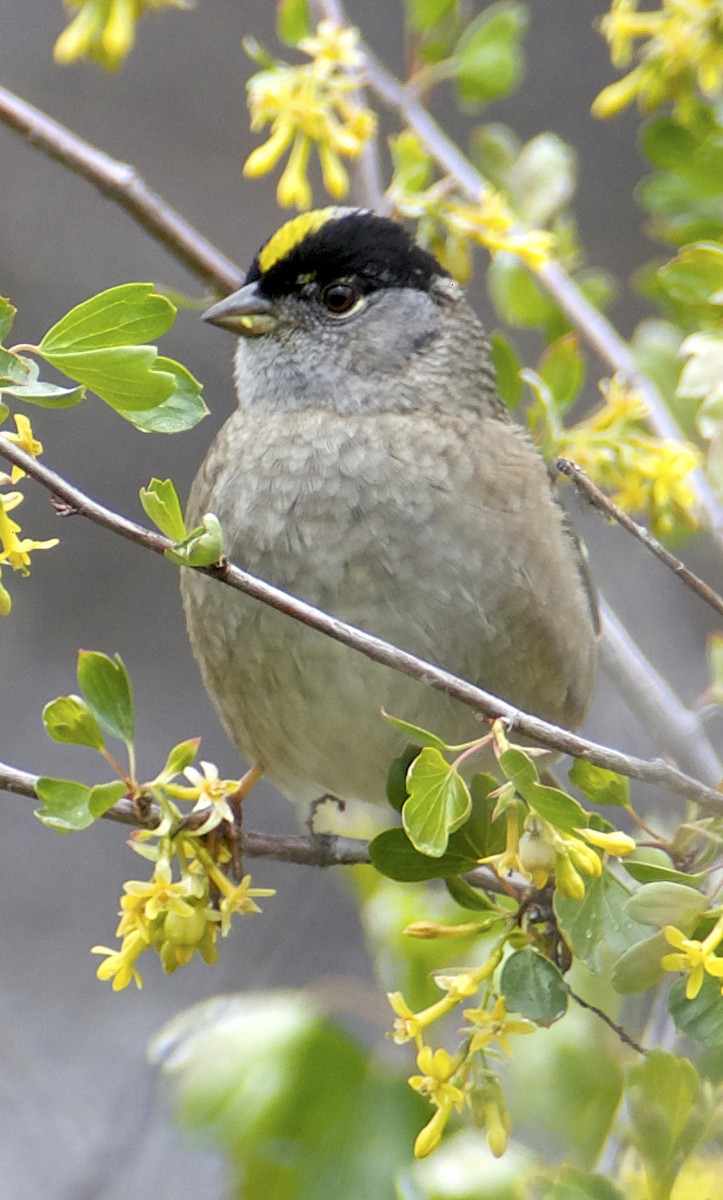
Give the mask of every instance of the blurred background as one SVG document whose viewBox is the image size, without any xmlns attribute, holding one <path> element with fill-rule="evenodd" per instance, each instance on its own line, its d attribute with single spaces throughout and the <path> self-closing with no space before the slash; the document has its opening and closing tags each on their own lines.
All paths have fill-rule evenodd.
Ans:
<svg viewBox="0 0 723 1200">
<path fill-rule="evenodd" d="M 116 994 L 95 979 L 91 944 L 112 942 L 122 881 L 144 873 L 121 827 L 102 822 L 84 834 L 60 838 L 33 819 L 31 801 L 3 794 L 0 852 L 0 1013 L 0 1200 L 133 1197 L 222 1195 L 221 1160 L 181 1142 L 156 1099 L 154 1075 L 144 1060 L 146 1040 L 179 1009 L 216 992 L 303 985 L 321 977 L 371 978 L 352 903 L 338 873 L 254 863 L 255 882 L 280 889 L 260 917 L 240 923 L 213 969 L 195 963 L 166 979 L 153 961 L 144 967 L 145 988 Z M 141 23 L 137 48 L 116 77 L 83 64 L 61 70 L 52 63 L 52 44 L 66 22 L 59 0 L 5 0 L 0 56 L 2 82 L 114 157 L 133 164 L 147 182 L 243 268 L 279 222 L 273 180 L 245 181 L 241 163 L 257 140 L 248 133 L 243 82 L 254 69 L 240 49 L 246 32 L 276 50 L 270 0 L 215 0 L 189 12 L 164 10 Z M 35 557 L 30 579 L 11 578 L 14 613 L 0 624 L 0 759 L 36 773 L 98 779 L 94 755 L 55 745 L 44 734 L 39 715 L 49 698 L 75 690 L 75 655 L 80 647 L 122 654 L 134 685 L 139 724 L 140 771 L 155 770 L 172 744 L 200 734 L 203 757 L 218 763 L 222 777 L 239 773 L 236 755 L 217 723 L 186 644 L 174 568 L 79 519 L 57 520 L 44 492 L 27 482 L 23 524 L 38 538 L 61 536 L 61 548 Z M 581 166 L 576 214 L 590 261 L 617 274 L 622 288 L 611 314 L 626 334 L 645 311 L 626 283 L 631 271 L 653 255 L 631 192 L 644 167 L 635 146 L 635 116 L 598 124 L 589 115 L 590 102 L 612 76 L 605 45 L 591 26 L 604 0 L 548 0 L 531 4 L 527 79 L 516 95 L 485 110 L 484 120 L 505 120 L 525 139 L 552 128 L 577 149 Z M 13 340 L 34 341 L 70 307 L 112 284 L 141 279 L 199 295 L 198 283 L 112 203 L 0 126 L 0 289 L 18 308 Z M 181 360 L 203 383 L 211 414 L 195 431 L 172 438 L 140 434 L 93 399 L 66 413 L 31 412 L 48 464 L 113 508 L 139 519 L 138 489 L 154 475 L 172 478 L 183 496 L 213 434 L 231 410 L 231 339 L 182 311 L 161 352 Z M 622 534 L 583 514 L 578 519 L 590 544 L 594 576 L 650 657 L 689 702 L 705 687 L 704 643 L 708 614 Z M 643 755 L 654 752 L 648 738 L 603 679 L 586 729 L 592 737 Z M 349 0 L 348 9 L 389 67 L 401 69 L 399 13 L 387 0 Z M 248 827 L 293 832 L 295 815 L 267 786 L 257 788 L 248 803 Z M 703 539 L 685 549 L 690 564 L 719 585 Z M 479 311 L 493 324 L 480 270 L 473 291 Z M 437 115 L 461 135 L 464 123 L 439 107 Z"/>
</svg>

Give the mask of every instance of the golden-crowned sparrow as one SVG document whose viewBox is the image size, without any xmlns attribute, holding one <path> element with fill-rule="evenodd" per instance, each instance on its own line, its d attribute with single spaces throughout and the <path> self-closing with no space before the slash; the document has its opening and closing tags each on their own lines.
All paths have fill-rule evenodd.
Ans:
<svg viewBox="0 0 723 1200">
<path fill-rule="evenodd" d="M 228 556 L 265 580 L 552 721 L 576 727 L 586 711 L 594 679 L 595 631 L 583 563 L 541 457 L 499 398 L 484 330 L 456 282 L 396 223 L 364 210 L 327 208 L 291 219 L 261 248 L 240 291 L 210 308 L 205 319 L 240 335 L 234 367 L 239 406 L 219 432 L 193 484 L 188 515 L 192 525 L 210 510 L 221 520 Z M 484 734 L 484 727 L 469 708 L 195 572 L 182 572 L 182 591 L 191 643 L 210 694 L 228 734 L 249 761 L 261 767 L 287 797 L 306 803 L 323 794 L 380 802 L 388 764 L 405 740 L 379 715 L 382 708 L 457 743 Z"/>
</svg>

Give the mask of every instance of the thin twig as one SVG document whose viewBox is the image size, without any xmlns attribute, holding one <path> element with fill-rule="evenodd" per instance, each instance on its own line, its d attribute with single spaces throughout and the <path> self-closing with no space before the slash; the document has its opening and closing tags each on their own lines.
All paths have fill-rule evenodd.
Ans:
<svg viewBox="0 0 723 1200">
<path fill-rule="evenodd" d="M 721 616 L 723 616 L 723 598 L 668 550 L 647 530 L 636 522 L 597 487 L 574 461 L 561 457 L 556 464 L 557 469 L 566 476 L 572 479 L 576 487 L 585 494 L 595 508 L 618 523 L 623 528 L 638 540 L 672 571 L 689 588 Z"/>
<path fill-rule="evenodd" d="M 216 579 L 321 632 L 372 660 L 435 688 L 488 717 L 504 719 L 510 731 L 515 731 L 552 750 L 577 757 L 632 778 L 667 787 L 673 792 L 697 803 L 706 811 L 723 815 L 723 795 L 663 761 L 637 758 L 598 744 L 529 714 L 523 713 L 507 702 L 431 663 L 398 648 L 339 619 L 224 561 L 212 567 L 187 567 Z M 82 516 L 132 542 L 161 555 L 173 546 L 170 540 L 116 513 L 95 501 L 0 435 L 0 456 L 18 466 L 48 490 L 69 504 Z"/>
<path fill-rule="evenodd" d="M 646 403 L 650 425 L 660 438 L 680 441 L 683 435 L 658 389 L 640 370 L 630 349 L 604 315 L 591 304 L 558 262 L 548 261 L 534 270 L 538 279 L 608 367 L 615 372 L 620 372 L 639 392 Z M 468 198 L 478 203 L 489 189 L 488 183 L 411 92 L 385 68 L 369 49 L 365 49 L 365 74 L 369 86 L 386 105 L 398 113 L 407 126 L 413 129 L 436 162 Z M 723 511 L 707 479 L 699 468 L 689 476 L 694 484 L 697 503 L 719 547 L 723 550 Z M 515 232 L 525 232 L 521 224 Z"/>
<path fill-rule="evenodd" d="M 238 268 L 146 185 L 133 166 L 114 159 L 72 132 L 55 120 L 6 89 L 0 86 L 0 121 L 27 139 L 29 143 L 76 174 L 80 175 L 95 185 L 101 193 L 114 201 L 197 277 L 216 291 L 227 293 L 239 287 L 243 277 Z"/>
<path fill-rule="evenodd" d="M 638 1043 L 620 1026 L 599 1007 L 585 1000 L 571 988 L 569 984 L 565 983 L 567 994 L 581 1007 L 590 1011 L 608 1026 L 624 1044 L 636 1051 L 640 1055 L 646 1058 L 648 1051 Z"/>
</svg>

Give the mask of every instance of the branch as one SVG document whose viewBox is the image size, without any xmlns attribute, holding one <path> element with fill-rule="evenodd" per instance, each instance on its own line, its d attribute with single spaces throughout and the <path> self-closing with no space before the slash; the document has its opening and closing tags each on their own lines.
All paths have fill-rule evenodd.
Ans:
<svg viewBox="0 0 723 1200">
<path fill-rule="evenodd" d="M 243 280 L 238 268 L 147 186 L 132 166 L 113 159 L 50 117 L 4 88 L 0 87 L 0 121 L 27 139 L 30 143 L 73 172 L 87 179 L 105 196 L 113 200 L 203 283 L 224 294 L 234 291 Z"/>
<path fill-rule="evenodd" d="M 591 304 L 558 262 L 547 262 L 536 268 L 535 273 L 545 288 L 607 366 L 614 372 L 620 372 L 639 392 L 646 404 L 651 427 L 660 438 L 679 441 L 684 437 L 658 389 L 640 370 L 628 346 L 604 315 Z M 365 53 L 365 73 L 370 89 L 415 132 L 441 168 L 470 200 L 478 204 L 489 188 L 488 183 L 411 92 L 391 74 L 367 47 Z M 698 505 L 719 548 L 723 551 L 723 511 L 704 473 L 698 468 L 691 473 Z M 339 19 L 344 18 L 341 4 L 334 2 L 332 6 Z M 515 232 L 525 232 L 521 224 Z"/>
<path fill-rule="evenodd" d="M 240 851 L 248 857 L 268 858 L 283 862 L 320 867 L 339 865 L 361 865 L 370 863 L 368 843 L 362 840 L 332 835 L 310 837 L 244 832 L 239 835 Z M 151 803 L 146 820 L 140 820 L 136 806 L 128 799 L 122 799 L 103 815 L 104 819 L 135 827 L 155 828 L 162 816 L 157 804 Z M 0 762 L 0 789 L 39 800 L 37 792 L 38 777 Z M 202 825 L 210 810 L 202 810 L 192 815 Z"/>
<path fill-rule="evenodd" d="M 668 787 L 673 792 L 699 804 L 705 811 L 723 815 L 723 795 L 660 759 L 648 760 L 626 755 L 588 740 L 534 716 L 521 712 L 508 703 L 477 686 L 353 626 L 259 579 L 237 566 L 223 561 L 212 567 L 187 567 L 216 579 L 321 632 L 372 660 L 435 688 L 492 719 L 503 717 L 510 731 L 517 731 L 549 749 L 583 759 L 602 767 L 642 781 Z M 170 540 L 110 510 L 89 497 L 0 435 L 0 456 L 17 466 L 82 516 L 138 545 L 161 555 L 173 545 Z"/>
</svg>

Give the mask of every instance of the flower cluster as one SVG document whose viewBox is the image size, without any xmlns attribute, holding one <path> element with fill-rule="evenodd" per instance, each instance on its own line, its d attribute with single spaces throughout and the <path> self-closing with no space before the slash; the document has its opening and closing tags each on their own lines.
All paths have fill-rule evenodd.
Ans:
<svg viewBox="0 0 723 1200">
<path fill-rule="evenodd" d="M 692 108 L 700 96 L 713 101 L 723 85 L 723 20 L 719 0 L 663 0 L 657 11 L 638 11 L 638 0 L 612 0 L 610 11 L 600 20 L 600 29 L 609 44 L 613 66 L 628 67 L 636 56 L 637 62 L 627 74 L 603 90 L 594 101 L 593 114 L 599 117 L 611 117 L 635 101 L 643 111 L 652 111 L 671 100 L 680 116 Z"/>
<path fill-rule="evenodd" d="M 9 516 L 23 502 L 23 494 L 18 491 L 0 491 L 0 565 L 6 565 L 26 576 L 29 572 L 32 551 L 51 548 L 59 543 L 57 537 L 41 541 L 21 536 L 21 526 Z M 15 444 L 32 457 L 37 457 L 43 450 L 42 444 L 34 437 L 32 427 L 28 418 L 21 414 L 14 415 L 16 432 L 1 432 L 0 437 Z M 14 466 L 9 476 L 0 472 L 0 487 L 16 484 L 25 474 L 19 467 Z M 12 604 L 11 597 L 0 580 L 0 615 L 9 615 Z"/>
<path fill-rule="evenodd" d="M 314 36 L 301 40 L 298 48 L 311 57 L 312 62 L 299 66 L 279 63 L 252 76 L 247 85 L 252 130 L 257 131 L 270 126 L 269 138 L 249 155 L 243 167 L 245 176 L 256 177 L 270 173 L 288 151 L 288 158 L 277 187 L 277 200 L 283 207 L 310 208 L 313 192 L 307 175 L 312 147 L 318 155 L 325 188 L 334 199 L 344 198 L 349 188 L 349 176 L 342 159 L 356 159 L 375 130 L 375 115 L 357 100 L 355 93 L 360 84 L 362 60 L 358 45 L 358 32 L 326 20 L 320 23 Z"/>
<path fill-rule="evenodd" d="M 463 1010 L 467 1023 L 462 1030 L 463 1041 L 454 1056 L 442 1048 L 434 1050 L 423 1041 L 423 1030 L 476 994 L 484 982 L 489 979 L 502 959 L 503 940 L 494 951 L 479 967 L 447 975 L 437 975 L 434 980 L 446 994 L 440 1001 L 417 1013 L 412 1010 L 401 993 L 389 993 L 389 1001 L 397 1017 L 391 1037 L 399 1044 L 414 1039 L 417 1045 L 417 1064 L 420 1074 L 413 1074 L 408 1081 L 410 1086 L 428 1099 L 435 1111 L 415 1140 L 414 1156 L 421 1159 L 432 1153 L 439 1143 L 452 1112 L 470 1108 L 477 1124 L 485 1128 L 490 1149 L 498 1158 L 506 1148 L 509 1120 L 499 1077 L 489 1064 L 489 1057 L 499 1056 L 493 1042 L 506 1053 L 510 1053 L 509 1037 L 535 1032 L 534 1022 L 507 1014 L 504 996 L 500 995 L 483 1006 Z"/>
<path fill-rule="evenodd" d="M 167 7 L 188 8 L 192 7 L 194 0 L 65 0 L 68 11 L 76 14 L 58 38 L 54 48 L 55 61 L 62 65 L 67 65 L 83 58 L 88 58 L 110 71 L 118 69 L 134 46 L 136 22 L 150 9 Z"/>
<path fill-rule="evenodd" d="M 523 227 L 503 196 L 490 187 L 486 188 L 476 204 L 462 198 L 446 178 L 432 181 L 431 160 L 416 135 L 406 130 L 393 141 L 395 172 L 386 195 L 395 213 L 418 221 L 417 237 L 434 253 L 445 268 L 462 283 L 471 276 L 473 245 L 482 245 L 491 252 L 506 251 L 516 255 L 531 268 L 539 267 L 549 259 L 555 240 L 552 234 L 544 230 L 528 230 Z"/>
<path fill-rule="evenodd" d="M 151 881 L 127 881 L 121 901 L 120 920 L 115 934 L 123 940 L 119 949 L 102 946 L 92 947 L 92 953 L 106 956 L 96 972 L 99 980 L 112 980 L 113 990 L 122 990 L 133 980 L 140 989 L 143 984 L 135 962 L 144 950 L 155 946 L 165 972 L 169 973 L 188 963 L 197 951 L 208 964 L 216 962 L 218 934 L 227 935 L 232 916 L 261 912 L 254 899 L 274 894 L 273 889 L 253 888 L 248 874 L 237 885 L 232 882 L 205 849 L 199 839 L 180 836 L 162 838 L 157 849 L 158 854 Z M 172 864 L 175 858 L 179 865 L 179 878 L 174 882 Z M 145 835 L 139 833 L 131 844 L 139 850 L 138 840 Z M 149 847 L 143 846 L 140 852 L 146 854 Z"/>
</svg>

